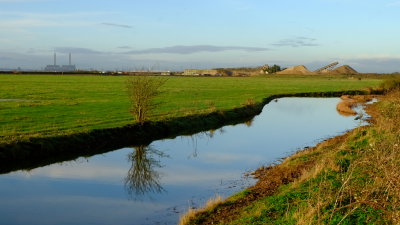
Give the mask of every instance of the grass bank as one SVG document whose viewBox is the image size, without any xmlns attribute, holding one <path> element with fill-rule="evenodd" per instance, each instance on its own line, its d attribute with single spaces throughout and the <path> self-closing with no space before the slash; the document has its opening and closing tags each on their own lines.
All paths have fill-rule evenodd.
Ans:
<svg viewBox="0 0 400 225">
<path fill-rule="evenodd" d="M 28 141 L 33 138 L 55 137 L 87 133 L 97 130 L 123 127 L 135 123 L 129 112 L 129 101 L 125 86 L 126 77 L 120 76 L 82 76 L 70 75 L 66 76 L 48 75 L 8 75 L 0 74 L 0 143 L 10 143 Z M 286 94 L 310 92 L 332 92 L 352 90 L 360 90 L 370 87 L 374 87 L 381 83 L 381 79 L 360 77 L 356 79 L 348 76 L 270 76 L 268 77 L 235 78 L 209 77 L 170 77 L 166 84 L 162 89 L 163 93 L 157 100 L 162 103 L 150 120 L 154 122 L 167 120 L 173 118 L 203 114 L 219 111 L 229 110 L 240 107 L 250 102 L 261 103 L 266 97 L 278 94 Z"/>
<path fill-rule="evenodd" d="M 315 147 L 303 150 L 285 159 L 282 163 L 257 170 L 254 175 L 259 179 L 256 185 L 235 195 L 189 219 L 185 218 L 188 224 L 400 224 L 400 218 L 400 90 L 395 90 L 380 98 L 380 102 L 368 107 L 368 112 L 374 118 L 370 126 L 358 128 L 341 136 L 333 138 L 320 144 Z"/>
<path fill-rule="evenodd" d="M 23 141 L 11 143 L 0 144 L 0 173 L 7 173 L 15 170 L 26 169 L 30 169 L 55 163 L 65 161 L 72 160 L 82 156 L 87 157 L 97 154 L 103 153 L 128 146 L 148 145 L 153 141 L 168 138 L 174 138 L 181 135 L 191 135 L 199 132 L 218 129 L 223 126 L 241 123 L 245 123 L 260 113 L 265 105 L 274 99 L 284 97 L 338 97 L 344 94 L 366 94 L 361 91 L 344 91 L 340 92 L 320 92 L 274 95 L 264 98 L 262 102 L 258 103 L 251 102 L 234 109 L 213 111 L 208 113 L 199 114 L 170 118 L 160 121 L 149 121 L 143 124 L 133 124 L 115 128 L 96 129 L 85 133 L 81 133 L 59 136 L 30 138 L 29 141 Z"/>
</svg>

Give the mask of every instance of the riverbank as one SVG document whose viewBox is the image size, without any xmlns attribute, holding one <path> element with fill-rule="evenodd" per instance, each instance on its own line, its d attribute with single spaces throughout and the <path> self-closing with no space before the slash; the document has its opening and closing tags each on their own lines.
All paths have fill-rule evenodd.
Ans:
<svg viewBox="0 0 400 225">
<path fill-rule="evenodd" d="M 0 144 L 0 174 L 22 169 L 30 169 L 55 163 L 75 159 L 82 156 L 89 156 L 102 153 L 129 146 L 147 145 L 153 141 L 168 138 L 172 138 L 182 135 L 188 135 L 203 131 L 218 129 L 223 126 L 244 123 L 260 113 L 263 107 L 268 103 L 274 99 L 284 97 L 338 97 L 344 94 L 367 94 L 367 91 L 346 91 L 344 92 L 327 92 L 305 93 L 275 95 L 267 97 L 260 103 L 250 103 L 231 110 L 217 111 L 211 113 L 174 118 L 168 120 L 155 122 L 148 122 L 143 125 L 135 124 L 117 128 L 94 130 L 90 132 L 78 134 L 53 137 L 33 138 L 25 142 L 17 142 L 9 144 Z"/>
<path fill-rule="evenodd" d="M 368 106 L 367 112 L 374 117 L 370 126 L 360 127 L 345 134 L 328 140 L 314 147 L 303 150 L 285 159 L 280 164 L 258 169 L 253 175 L 259 180 L 256 185 L 241 192 L 196 214 L 192 212 L 182 220 L 182 224 L 341 224 L 398 224 L 400 220 L 400 151 L 400 91 L 396 90 L 379 98 L 380 102 Z"/>
</svg>

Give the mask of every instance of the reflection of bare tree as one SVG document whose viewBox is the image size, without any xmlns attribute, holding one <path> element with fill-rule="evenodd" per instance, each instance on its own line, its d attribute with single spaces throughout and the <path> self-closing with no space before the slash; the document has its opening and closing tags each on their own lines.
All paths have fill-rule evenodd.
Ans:
<svg viewBox="0 0 400 225">
<path fill-rule="evenodd" d="M 251 127 L 254 121 L 254 118 L 253 118 L 249 120 L 244 122 L 244 123 L 247 127 Z"/>
<path fill-rule="evenodd" d="M 155 149 L 150 146 L 137 146 L 139 147 L 134 147 L 134 151 L 129 155 L 129 159 L 132 163 L 132 165 L 125 180 L 125 185 L 130 195 L 143 195 L 150 192 L 155 193 L 159 193 L 163 191 L 160 181 L 161 175 L 154 169 L 162 167 L 159 159 L 154 158 L 157 156 L 158 158 L 169 157 L 165 154 Z"/>
<path fill-rule="evenodd" d="M 190 135 L 190 139 L 192 144 L 193 150 L 193 152 L 187 157 L 190 158 L 196 158 L 198 155 L 198 139 L 201 139 L 206 138 L 208 141 L 214 137 L 214 130 L 210 130 L 210 131 L 207 132 L 207 131 L 197 133 L 197 134 Z"/>
<path fill-rule="evenodd" d="M 209 131 L 209 137 L 212 138 L 214 137 L 215 131 L 216 130 L 212 129 Z"/>
</svg>

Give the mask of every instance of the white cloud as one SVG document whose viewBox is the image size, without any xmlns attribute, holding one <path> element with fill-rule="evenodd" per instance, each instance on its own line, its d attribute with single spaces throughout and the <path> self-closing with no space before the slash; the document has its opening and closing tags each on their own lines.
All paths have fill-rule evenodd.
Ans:
<svg viewBox="0 0 400 225">
<path fill-rule="evenodd" d="M 168 185 L 196 184 L 203 184 L 218 181 L 222 178 L 229 179 L 239 176 L 244 172 L 239 169 L 237 170 L 227 169 L 224 171 L 213 172 L 205 170 L 202 168 L 194 168 L 190 166 L 176 165 L 162 174 L 167 175 L 162 181 L 163 184 Z"/>
<path fill-rule="evenodd" d="M 241 163 L 245 162 L 254 163 L 258 163 L 260 160 L 260 156 L 255 155 L 239 154 L 231 154 L 225 153 L 223 154 L 215 152 L 213 153 L 208 153 L 204 156 L 205 160 L 206 161 L 210 163 L 221 163 L 219 164 L 227 163 L 231 163 L 236 162 Z"/>
<path fill-rule="evenodd" d="M 22 177 L 29 178 L 32 176 L 47 177 L 51 178 L 66 179 L 86 179 L 106 181 L 114 181 L 120 182 L 121 178 L 122 177 L 126 176 L 127 168 L 121 168 L 109 166 L 105 166 L 95 165 L 86 164 L 78 166 L 69 166 L 66 170 L 65 166 L 56 164 L 48 167 L 38 168 L 33 170 L 29 172 L 19 172 Z"/>
</svg>

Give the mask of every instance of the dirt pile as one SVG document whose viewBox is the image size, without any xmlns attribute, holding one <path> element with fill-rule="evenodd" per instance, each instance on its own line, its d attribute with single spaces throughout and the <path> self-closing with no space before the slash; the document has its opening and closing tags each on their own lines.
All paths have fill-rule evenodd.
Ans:
<svg viewBox="0 0 400 225">
<path fill-rule="evenodd" d="M 331 71 L 329 71 L 326 73 L 333 74 L 350 74 L 348 75 L 358 74 L 358 72 L 348 65 L 344 65 L 344 66 L 339 67 Z"/>
<path fill-rule="evenodd" d="M 276 73 L 278 74 L 312 74 L 312 72 L 307 69 L 304 65 L 299 65 L 297 66 L 291 67 L 279 72 Z"/>
</svg>

